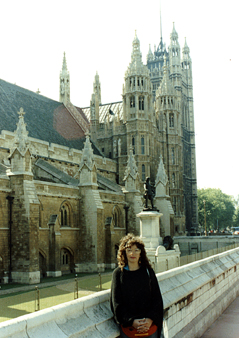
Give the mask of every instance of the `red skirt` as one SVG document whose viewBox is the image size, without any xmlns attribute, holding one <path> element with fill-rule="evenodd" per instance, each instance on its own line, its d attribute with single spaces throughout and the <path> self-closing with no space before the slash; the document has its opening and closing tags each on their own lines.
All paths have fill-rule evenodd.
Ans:
<svg viewBox="0 0 239 338">
<path fill-rule="evenodd" d="M 154 333 L 156 332 L 158 327 L 154 324 L 152 324 L 148 331 L 144 333 L 139 333 L 133 326 L 129 327 L 123 327 L 121 324 L 121 329 L 126 336 L 130 338 L 139 337 L 149 337 Z"/>
</svg>

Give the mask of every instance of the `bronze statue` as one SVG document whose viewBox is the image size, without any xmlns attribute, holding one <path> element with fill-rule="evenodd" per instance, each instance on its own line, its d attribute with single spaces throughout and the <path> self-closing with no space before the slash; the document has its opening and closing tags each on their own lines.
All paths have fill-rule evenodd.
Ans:
<svg viewBox="0 0 239 338">
<path fill-rule="evenodd" d="M 155 210 L 153 203 L 154 195 L 154 190 L 150 183 L 150 178 L 148 177 L 147 176 L 146 181 L 144 185 L 145 193 L 144 191 L 145 205 L 145 209 L 143 210 Z M 148 200 L 150 200 L 151 204 L 151 208 L 148 207 Z"/>
</svg>

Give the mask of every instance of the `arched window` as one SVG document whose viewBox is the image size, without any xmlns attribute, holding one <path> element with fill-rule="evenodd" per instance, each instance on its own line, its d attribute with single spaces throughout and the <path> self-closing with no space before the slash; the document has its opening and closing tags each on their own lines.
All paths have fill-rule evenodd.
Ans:
<svg viewBox="0 0 239 338">
<path fill-rule="evenodd" d="M 174 148 L 172 148 L 172 164 L 175 164 L 175 157 Z"/>
<path fill-rule="evenodd" d="M 61 211 L 61 226 L 66 226 L 68 225 L 67 218 L 68 214 L 67 216 L 67 211 L 65 206 L 62 206 Z"/>
<path fill-rule="evenodd" d="M 177 203 L 176 202 L 176 197 L 173 197 L 173 206 L 172 204 L 174 212 L 176 214 Z"/>
<path fill-rule="evenodd" d="M 69 254 L 68 250 L 63 250 L 62 255 L 62 265 L 68 265 L 69 261 Z"/>
<path fill-rule="evenodd" d="M 135 96 L 131 95 L 133 96 L 130 96 L 130 108 L 134 108 L 135 106 Z"/>
<path fill-rule="evenodd" d="M 71 215 L 70 208 L 69 204 L 65 202 L 66 203 L 63 203 L 60 209 L 61 217 L 61 225 L 62 227 L 71 226 Z"/>
<path fill-rule="evenodd" d="M 118 206 L 114 206 L 112 211 L 113 217 L 114 227 L 123 227 L 121 220 L 121 212 Z"/>
<path fill-rule="evenodd" d="M 139 98 L 139 110 L 144 110 L 144 98 L 145 97 L 141 96 Z"/>
<path fill-rule="evenodd" d="M 132 137 L 132 144 L 133 150 L 133 154 L 135 154 L 135 139 L 136 138 Z"/>
<path fill-rule="evenodd" d="M 175 188 L 175 173 L 173 173 L 172 176 L 172 188 Z"/>
<path fill-rule="evenodd" d="M 142 181 L 145 181 L 145 166 L 146 165 L 142 164 Z"/>
<path fill-rule="evenodd" d="M 145 154 L 145 148 L 144 141 L 144 137 L 141 137 L 141 154 Z"/>
<path fill-rule="evenodd" d="M 175 114 L 171 113 L 169 115 L 169 125 L 170 127 L 174 127 L 174 115 Z"/>
</svg>

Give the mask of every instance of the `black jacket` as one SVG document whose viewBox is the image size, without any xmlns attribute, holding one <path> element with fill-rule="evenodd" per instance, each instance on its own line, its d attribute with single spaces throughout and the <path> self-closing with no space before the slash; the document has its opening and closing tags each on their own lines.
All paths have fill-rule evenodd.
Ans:
<svg viewBox="0 0 239 338">
<path fill-rule="evenodd" d="M 159 337 L 162 329 L 163 313 L 163 301 L 157 279 L 153 270 L 142 267 L 134 271 L 123 269 L 123 271 L 118 267 L 113 272 L 111 288 L 111 307 L 116 323 L 121 324 L 125 327 L 132 326 L 134 319 L 149 318 L 158 326 Z"/>
</svg>

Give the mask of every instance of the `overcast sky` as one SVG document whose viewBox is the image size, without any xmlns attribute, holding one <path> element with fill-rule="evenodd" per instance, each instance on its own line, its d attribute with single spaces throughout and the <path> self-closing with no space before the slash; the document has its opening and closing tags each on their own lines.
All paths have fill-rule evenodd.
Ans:
<svg viewBox="0 0 239 338">
<path fill-rule="evenodd" d="M 33 91 L 40 89 L 41 94 L 59 101 L 59 74 L 62 67 L 63 53 L 66 52 L 67 65 L 70 72 L 71 100 L 74 105 L 81 107 L 89 106 L 93 87 L 94 76 L 97 70 L 100 77 L 102 103 L 106 103 L 120 101 L 125 72 L 131 60 L 132 43 L 136 29 L 140 44 L 144 64 L 150 43 L 152 49 L 160 43 L 160 0 L 67 0 L 47 0 L 38 1 L 14 0 L 10 1 L 0 0 L 1 19 L 0 24 L 0 78 Z M 168 47 L 174 21 L 182 49 L 186 37 L 192 59 L 194 94 L 194 102 L 198 188 L 219 188 L 225 193 L 235 196 L 239 194 L 238 173 L 239 168 L 238 143 L 239 110 L 237 105 L 239 73 L 238 63 L 239 59 L 238 17 L 237 1 L 233 0 L 161 0 L 162 24 L 163 39 Z"/>
</svg>

